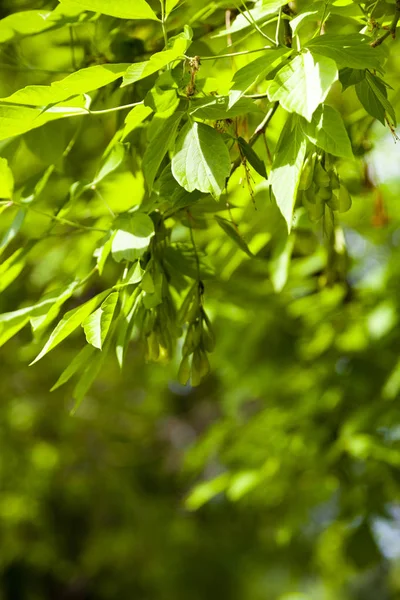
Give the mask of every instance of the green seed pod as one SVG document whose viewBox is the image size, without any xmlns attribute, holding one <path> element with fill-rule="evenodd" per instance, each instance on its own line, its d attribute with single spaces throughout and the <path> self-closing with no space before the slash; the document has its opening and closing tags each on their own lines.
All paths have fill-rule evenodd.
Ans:
<svg viewBox="0 0 400 600">
<path fill-rule="evenodd" d="M 314 204 L 316 203 L 316 201 L 315 186 L 313 185 L 303 193 L 303 199 L 305 198 L 307 203 Z"/>
<path fill-rule="evenodd" d="M 333 210 L 335 211 L 339 209 L 339 201 L 337 195 L 336 195 L 332 193 L 331 198 L 327 201 L 327 205 Z"/>
<path fill-rule="evenodd" d="M 201 360 L 200 356 L 199 351 L 195 351 L 193 355 L 191 369 L 191 386 L 196 387 L 200 384 L 201 380 Z"/>
<path fill-rule="evenodd" d="M 331 188 L 334 190 L 336 190 L 340 188 L 340 182 L 339 177 L 335 169 L 331 169 L 329 172 L 330 180 L 331 184 Z"/>
<path fill-rule="evenodd" d="M 316 195 L 316 199 L 321 201 L 326 202 L 330 201 L 332 197 L 332 189 L 329 187 L 320 187 L 317 192 Z"/>
<path fill-rule="evenodd" d="M 339 212 L 343 213 L 348 211 L 351 207 L 352 203 L 351 197 L 346 187 L 342 185 L 340 186 L 339 195 L 339 201 L 338 206 Z"/>
<path fill-rule="evenodd" d="M 151 275 L 147 270 L 144 275 L 140 284 L 141 289 L 143 289 L 146 293 L 151 294 L 153 294 L 155 290 L 154 283 L 153 279 Z"/>
<path fill-rule="evenodd" d="M 152 331 L 148 337 L 147 340 L 149 353 L 148 360 L 154 361 L 158 361 L 160 352 L 158 337 L 155 331 Z"/>
<path fill-rule="evenodd" d="M 215 336 L 213 332 L 207 327 L 202 326 L 204 327 L 203 328 L 201 340 L 203 348 L 208 352 L 212 352 L 215 348 Z"/>
<path fill-rule="evenodd" d="M 187 314 L 190 308 L 195 291 L 195 286 L 192 286 L 186 295 L 178 312 L 177 319 L 180 324 L 187 322 Z"/>
<path fill-rule="evenodd" d="M 197 348 L 200 344 L 202 336 L 202 325 L 199 319 L 193 325 L 193 331 L 194 329 L 193 337 L 194 343 Z"/>
<path fill-rule="evenodd" d="M 313 182 L 314 172 L 315 160 L 309 156 L 304 163 L 300 178 L 299 189 L 301 191 L 308 190 Z"/>
<path fill-rule="evenodd" d="M 317 162 L 315 166 L 314 173 L 314 179 L 313 179 L 316 185 L 321 188 L 322 187 L 329 187 L 330 185 L 330 177 L 329 175 L 322 166 L 320 162 Z"/>
<path fill-rule="evenodd" d="M 178 380 L 181 385 L 185 385 L 188 383 L 190 376 L 190 360 L 189 356 L 185 356 L 181 361 L 178 373 Z"/>
<path fill-rule="evenodd" d="M 195 386 L 199 385 L 202 379 L 209 373 L 210 367 L 208 359 L 206 353 L 199 350 L 196 350 L 193 355 L 192 362 L 192 385 Z"/>
<path fill-rule="evenodd" d="M 193 326 L 189 326 L 184 343 L 182 349 L 183 356 L 187 356 L 193 353 L 197 346 L 194 342 L 194 330 Z"/>
</svg>

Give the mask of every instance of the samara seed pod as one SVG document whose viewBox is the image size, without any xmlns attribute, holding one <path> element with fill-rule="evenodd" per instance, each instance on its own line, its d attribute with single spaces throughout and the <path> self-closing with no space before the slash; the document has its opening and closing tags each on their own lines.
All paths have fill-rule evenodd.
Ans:
<svg viewBox="0 0 400 600">
<path fill-rule="evenodd" d="M 304 191 L 309 189 L 312 184 L 314 176 L 314 171 L 315 161 L 310 155 L 305 161 L 302 170 L 300 178 L 299 189 L 300 191 Z"/>
<path fill-rule="evenodd" d="M 190 362 L 190 358 L 189 356 L 185 356 L 181 361 L 178 373 L 178 380 L 181 385 L 185 385 L 188 383 L 190 376 L 191 371 Z"/>
<path fill-rule="evenodd" d="M 320 162 L 317 162 L 315 166 L 314 173 L 314 179 L 313 179 L 315 183 L 319 188 L 324 187 L 329 187 L 330 185 L 330 177 L 329 175 L 322 166 Z"/>
<path fill-rule="evenodd" d="M 329 172 L 331 187 L 334 190 L 338 190 L 340 187 L 340 182 L 339 177 L 335 169 L 333 167 Z"/>
<path fill-rule="evenodd" d="M 340 186 L 338 201 L 339 200 L 338 204 L 338 208 L 339 212 L 343 213 L 348 211 L 351 207 L 352 203 L 352 200 L 347 188 L 343 185 Z"/>
<path fill-rule="evenodd" d="M 325 202 L 327 202 L 331 199 L 332 195 L 332 189 L 329 187 L 320 187 L 316 193 L 316 199 L 318 203 L 318 200 Z"/>
<path fill-rule="evenodd" d="M 327 205 L 333 210 L 335 211 L 339 209 L 339 200 L 336 194 L 332 193 L 331 198 L 327 201 Z"/>
</svg>

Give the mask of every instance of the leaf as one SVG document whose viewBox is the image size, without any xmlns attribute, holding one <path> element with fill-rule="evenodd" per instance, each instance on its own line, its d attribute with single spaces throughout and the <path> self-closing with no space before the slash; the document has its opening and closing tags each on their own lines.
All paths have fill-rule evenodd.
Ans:
<svg viewBox="0 0 400 600">
<path fill-rule="evenodd" d="M 286 4 L 285 0 L 263 0 L 260 5 L 252 9 L 244 11 L 236 17 L 236 18 L 229 29 L 225 29 L 218 33 L 215 37 L 219 37 L 224 36 L 242 31 L 247 28 L 254 27 L 253 22 L 257 23 L 261 22 L 274 13 L 278 12 L 279 8 Z"/>
<path fill-rule="evenodd" d="M 30 318 L 31 326 L 34 333 L 37 334 L 46 328 L 48 324 L 52 322 L 57 316 L 62 306 L 72 295 L 81 282 L 77 279 L 62 289 L 58 288 L 44 295 L 34 309 Z"/>
<path fill-rule="evenodd" d="M 67 25 L 71 25 L 79 21 L 80 9 L 77 10 L 70 7 L 66 10 L 60 6 L 53 11 L 43 10 L 37 10 L 19 11 L 9 15 L 0 21 L 0 43 L 8 42 L 16 37 L 21 37 L 39 33 L 46 30 Z"/>
<path fill-rule="evenodd" d="M 353 158 L 353 153 L 350 141 L 341 116 L 334 108 L 325 104 L 318 108 L 314 114 L 311 123 L 304 121 L 302 124 L 302 128 L 305 134 L 312 143 L 332 155 L 344 158 Z"/>
<path fill-rule="evenodd" d="M 217 97 L 211 96 L 201 99 L 193 99 L 190 104 L 189 114 L 196 118 L 207 120 L 215 120 L 232 119 L 239 116 L 254 112 L 260 112 L 259 106 L 252 100 L 248 98 L 242 98 L 237 101 L 234 106 L 230 106 L 231 96 L 223 96 Z"/>
<path fill-rule="evenodd" d="M 107 297 L 98 309 L 83 321 L 82 325 L 88 343 L 101 350 L 110 328 L 113 317 L 119 296 L 119 292 L 113 292 Z"/>
<path fill-rule="evenodd" d="M 393 107 L 387 98 L 387 92 L 383 81 L 379 78 L 368 72 L 366 72 L 366 80 L 377 99 L 380 102 L 384 109 L 392 119 L 394 126 L 398 125 L 395 112 Z"/>
<path fill-rule="evenodd" d="M 324 12 L 326 6 L 325 2 L 313 2 L 310 7 L 303 11 L 297 14 L 297 16 L 290 21 L 290 26 L 292 30 L 293 36 L 297 35 L 302 26 L 310 21 L 314 22 L 320 21 Z M 326 13 L 325 18 L 328 16 Z"/>
<path fill-rule="evenodd" d="M 70 414 L 74 414 L 80 405 L 91 386 L 100 372 L 103 365 L 107 357 L 109 347 L 109 343 L 108 341 L 103 352 L 94 350 L 94 358 L 91 357 L 85 369 L 73 391 L 73 396 L 76 402 Z"/>
<path fill-rule="evenodd" d="M 198 190 L 204 193 L 209 193 L 215 198 L 219 198 L 225 188 L 226 180 L 230 173 L 231 163 L 229 153 L 221 135 L 213 128 L 202 123 L 189 121 L 182 130 L 178 138 L 172 162 L 172 173 L 180 185 L 189 192 Z"/>
<path fill-rule="evenodd" d="M 26 209 L 20 208 L 17 213 L 10 226 L 6 232 L 0 242 L 0 256 L 10 242 L 14 239 L 20 230 L 24 222 L 26 214 Z"/>
<path fill-rule="evenodd" d="M 293 214 L 302 167 L 305 157 L 307 144 L 303 133 L 297 122 L 297 119 L 289 118 L 286 122 L 278 142 L 270 178 L 271 185 L 278 207 L 286 221 L 289 233 L 291 229 Z"/>
<path fill-rule="evenodd" d="M 304 45 L 313 52 L 327 57 L 335 61 L 339 68 L 348 67 L 355 69 L 364 69 L 368 68 L 380 71 L 387 55 L 383 45 L 374 48 L 370 45 L 371 39 L 367 36 L 355 33 L 353 34 L 337 35 L 327 34 L 313 38 Z"/>
<path fill-rule="evenodd" d="M 99 183 L 106 177 L 117 169 L 122 163 L 125 157 L 125 146 L 120 143 L 116 143 L 111 149 L 104 161 L 93 181 L 88 187 L 95 186 Z"/>
<path fill-rule="evenodd" d="M 291 257 L 295 240 L 294 235 L 284 235 L 282 231 L 273 250 L 269 264 L 271 281 L 275 292 L 277 293 L 281 292 L 287 282 Z"/>
<path fill-rule="evenodd" d="M 180 243 L 172 243 L 165 251 L 165 260 L 171 265 L 173 269 L 196 280 L 197 280 L 200 274 L 200 279 L 209 279 L 215 276 L 215 272 L 212 266 L 208 261 L 204 252 L 198 250 L 197 255 L 191 245 Z"/>
<path fill-rule="evenodd" d="M 249 257 L 254 258 L 254 254 L 250 250 L 247 244 L 242 237 L 232 222 L 228 220 L 217 215 L 214 217 L 218 224 L 225 232 L 236 244 L 242 251 L 246 253 Z"/>
<path fill-rule="evenodd" d="M 37 362 L 44 356 L 53 349 L 74 331 L 97 307 L 105 298 L 109 294 L 109 290 L 106 290 L 88 301 L 82 305 L 66 313 L 51 334 L 41 351 L 31 364 L 35 364 Z"/>
<path fill-rule="evenodd" d="M 12 172 L 10 168 L 6 159 L 0 157 L 0 199 L 11 199 L 13 194 L 14 186 L 14 180 Z"/>
<path fill-rule="evenodd" d="M 230 109 L 248 89 L 260 82 L 272 71 L 278 66 L 281 61 L 291 53 L 291 50 L 287 48 L 280 48 L 275 50 L 266 50 L 264 54 L 238 70 L 234 75 L 232 80 L 229 104 Z"/>
<path fill-rule="evenodd" d="M 266 168 L 264 163 L 249 144 L 242 137 L 238 137 L 238 143 L 242 152 L 244 156 L 250 164 L 256 171 L 260 175 L 267 180 L 267 175 Z"/>
<path fill-rule="evenodd" d="M 81 69 L 64 78 L 49 85 L 33 85 L 27 86 L 17 91 L 11 95 L 0 99 L 0 108 L 2 103 L 22 105 L 26 106 L 46 108 L 49 105 L 59 103 L 72 97 L 85 94 L 105 86 L 123 76 L 130 65 L 127 63 L 111 64 L 97 65 Z"/>
<path fill-rule="evenodd" d="M 183 112 L 176 112 L 166 119 L 158 118 L 153 119 L 152 126 L 152 134 L 145 152 L 142 165 L 144 175 L 149 191 L 151 191 L 153 186 L 154 181 L 163 159 L 175 140 L 180 122 L 183 116 Z"/>
<path fill-rule="evenodd" d="M 125 125 L 122 134 L 122 141 L 147 118 L 153 111 L 151 107 L 140 104 L 132 109 L 128 114 L 125 120 Z"/>
<path fill-rule="evenodd" d="M 116 262 L 120 262 L 126 260 L 133 262 L 142 256 L 146 250 L 154 233 L 154 226 L 153 222 L 149 216 L 143 213 L 135 212 L 136 213 L 120 216 L 115 224 L 117 230 L 113 238 L 112 245 L 112 256 Z"/>
<path fill-rule="evenodd" d="M 63 5 L 64 3 L 69 7 L 80 7 L 87 10 L 104 14 L 123 19 L 141 20 L 145 19 L 154 20 L 159 20 L 158 18 L 149 5 L 145 0 L 119 0 L 115 1 L 109 0 L 59 0 Z"/>
<path fill-rule="evenodd" d="M 173 10 L 179 3 L 182 0 L 166 0 L 166 6 L 165 4 L 166 13 L 167 18 L 169 15 Z M 163 0 L 160 1 L 163 2 Z"/>
<path fill-rule="evenodd" d="M 367 112 L 373 117 L 385 125 L 385 110 L 383 106 L 379 100 L 376 96 L 373 90 L 366 79 L 365 79 L 356 84 L 355 88 L 357 96 L 360 102 Z"/>
<path fill-rule="evenodd" d="M 278 72 L 268 90 L 268 96 L 271 101 L 279 101 L 282 107 L 289 112 L 296 112 L 310 121 L 315 110 L 325 99 L 332 85 L 338 79 L 338 71 L 334 62 L 330 58 L 313 56 L 310 52 L 304 52 L 295 58 Z"/>
<path fill-rule="evenodd" d="M 84 109 L 86 102 L 82 95 L 64 103 L 55 110 L 43 112 L 41 108 L 34 108 L 17 105 L 2 105 L 0 102 L 0 140 L 22 134 L 30 130 L 41 126 L 49 121 L 58 119 L 75 114 L 87 114 L 87 110 Z"/>
<path fill-rule="evenodd" d="M 149 60 L 132 64 L 126 72 L 124 76 L 122 87 L 129 85 L 157 72 L 178 59 L 183 60 L 186 52 L 191 42 L 192 32 L 188 26 L 185 26 L 184 32 L 170 39 L 168 48 L 164 51 L 153 54 Z"/>
<path fill-rule="evenodd" d="M 69 381 L 73 375 L 86 366 L 92 358 L 94 351 L 94 347 L 89 345 L 85 345 L 81 351 L 77 354 L 69 365 L 64 370 L 56 382 L 49 391 L 54 391 Z"/>
<path fill-rule="evenodd" d="M 359 69 L 352 69 L 347 67 L 340 70 L 339 75 L 339 79 L 344 91 L 349 87 L 356 84 L 365 79 L 365 75 L 366 71 Z"/>
</svg>

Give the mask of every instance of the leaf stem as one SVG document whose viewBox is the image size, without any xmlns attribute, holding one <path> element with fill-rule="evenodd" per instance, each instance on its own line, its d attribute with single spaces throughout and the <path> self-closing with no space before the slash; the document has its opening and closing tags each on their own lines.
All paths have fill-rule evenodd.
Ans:
<svg viewBox="0 0 400 600">
<path fill-rule="evenodd" d="M 238 56 L 261 52 L 265 50 L 274 50 L 276 49 L 275 45 L 274 47 L 269 46 L 265 46 L 260 48 L 255 49 L 229 53 L 211 56 L 201 56 L 201 61 L 210 60 L 214 60 L 233 57 Z M 188 59 L 193 58 L 187 56 L 184 58 Z"/>
<path fill-rule="evenodd" d="M 92 227 L 77 223 L 56 215 L 53 215 L 32 207 L 28 204 L 14 200 L 13 199 L 12 204 L 19 207 L 35 213 L 54 221 L 56 221 L 64 225 L 68 225 L 77 229 L 82 229 L 88 231 L 99 232 L 104 233 L 108 233 L 108 230 L 97 228 Z"/>
</svg>

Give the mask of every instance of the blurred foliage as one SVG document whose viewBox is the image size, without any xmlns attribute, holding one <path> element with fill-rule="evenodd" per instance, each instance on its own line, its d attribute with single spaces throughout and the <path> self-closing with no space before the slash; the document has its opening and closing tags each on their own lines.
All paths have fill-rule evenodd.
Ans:
<svg viewBox="0 0 400 600">
<path fill-rule="evenodd" d="M 166 70 L 166 94 L 152 94 L 158 73 L 121 88 L 117 78 L 91 93 L 90 114 L 82 114 L 84 104 L 69 102 L 76 115 L 49 122 L 0 141 L 0 153 L 11 168 L 16 192 L 1 208 L 0 312 L 5 314 L 34 305 L 49 292 L 45 310 L 22 316 L 1 349 L 0 468 L 0 600 L 108 600 L 127 597 L 147 600 L 266 600 L 395 600 L 400 597 L 400 393 L 400 266 L 399 150 L 377 104 L 370 115 L 354 86 L 344 91 L 346 73 L 331 88 L 326 102 L 341 114 L 355 157 L 339 156 L 331 163 L 353 200 L 349 212 L 337 214 L 330 232 L 298 201 L 290 237 L 265 176 L 289 113 L 279 108 L 254 146 L 256 159 L 246 143 L 272 106 L 266 92 L 276 72 L 257 82 L 255 108 L 234 122 L 243 142 L 230 156 L 240 164 L 218 202 L 203 192 L 171 193 L 171 177 L 157 178 L 152 196 L 141 166 L 149 137 L 148 113 L 138 124 L 129 109 L 112 110 L 147 99 L 153 111 L 175 114 Z M 66 292 L 61 315 L 115 286 L 126 264 L 107 259 L 101 277 L 92 272 L 94 257 L 114 217 L 139 207 L 139 214 L 151 214 L 159 234 L 165 233 L 156 216 L 162 213 L 170 244 L 164 253 L 172 276 L 171 306 L 178 310 L 187 292 L 200 295 L 208 319 L 196 317 L 215 340 L 210 372 L 197 388 L 177 382 L 182 340 L 152 362 L 145 360 L 146 342 L 136 325 L 130 333 L 122 373 L 111 351 L 98 365 L 78 407 L 72 385 L 48 391 L 81 351 L 88 329 L 77 331 L 38 364 L 27 368 L 50 335 L 48 309 L 56 305 L 54 291 L 84 279 L 83 285 Z M 0 10 L 0 94 L 3 99 L 28 85 L 47 85 L 85 67 L 143 62 L 165 47 L 160 23 L 154 20 L 123 20 L 80 10 L 55 18 L 53 12 L 68 3 L 27 0 L 2 0 Z M 284 11 L 276 30 L 279 3 L 266 0 L 243 6 L 231 1 L 166 2 L 171 11 L 165 25 L 168 38 L 180 34 L 187 23 L 193 29 L 192 57 L 254 50 L 267 43 L 261 34 L 287 36 Z M 375 40 L 387 34 L 397 14 L 395 2 L 290 2 L 290 9 L 304 16 L 300 31 L 302 42 L 317 33 L 354 35 L 361 30 Z M 203 60 L 196 78 L 196 99 L 229 92 L 233 74 L 259 55 L 241 54 L 217 60 Z M 388 36 L 376 49 L 388 47 L 385 80 L 391 107 L 398 113 L 399 43 Z M 240 11 L 268 11 L 273 3 L 272 23 L 257 22 L 263 33 L 251 27 Z M 24 11 L 50 11 L 45 30 L 32 32 Z M 228 143 L 232 124 L 218 117 L 212 122 Z M 123 131 L 125 154 L 106 154 Z M 135 270 L 128 275 L 150 293 L 153 285 Z M 1 163 L 2 186 L 11 185 L 5 161 Z M 21 12 L 23 20 L 9 29 L 6 19 Z M 159 2 L 148 3 L 160 15 Z M 159 174 L 170 162 L 164 157 Z"/>
</svg>

